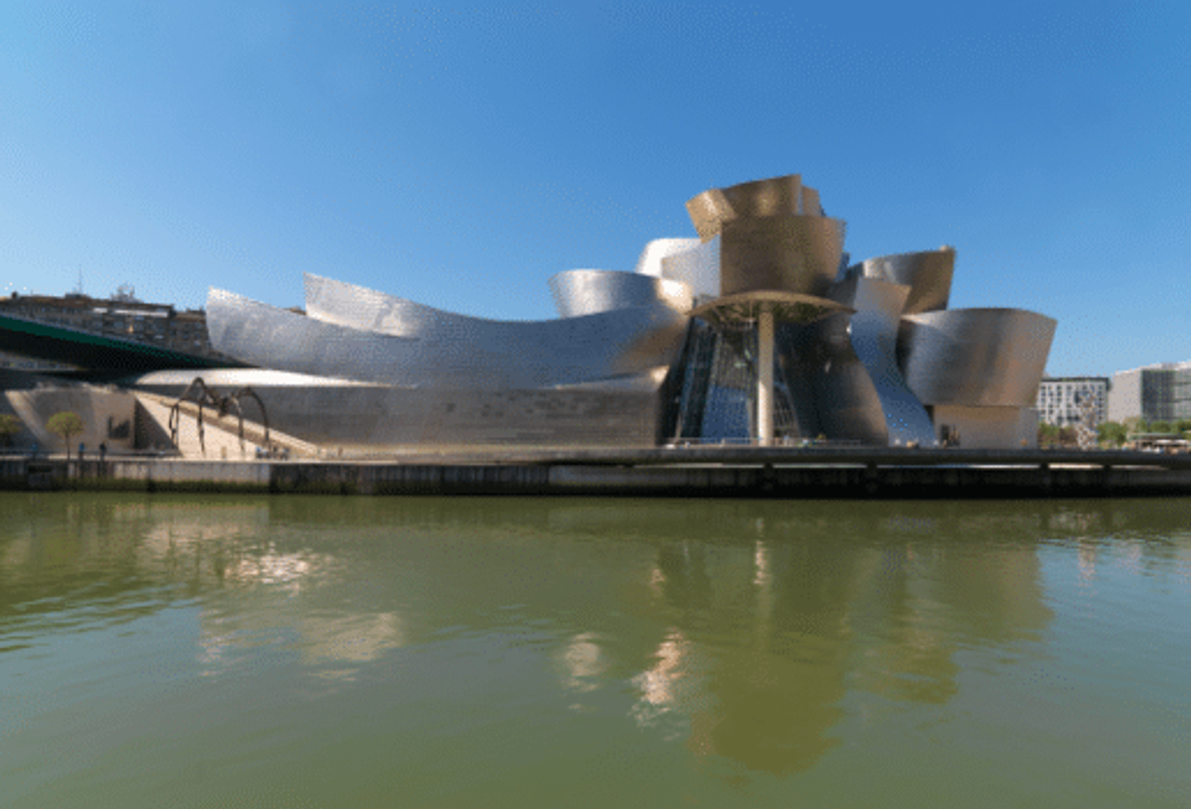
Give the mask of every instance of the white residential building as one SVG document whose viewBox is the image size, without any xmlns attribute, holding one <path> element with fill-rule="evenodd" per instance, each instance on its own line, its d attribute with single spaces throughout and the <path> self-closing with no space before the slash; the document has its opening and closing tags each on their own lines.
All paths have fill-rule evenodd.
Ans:
<svg viewBox="0 0 1191 809">
<path fill-rule="evenodd" d="M 1110 383 L 1107 377 L 1062 377 L 1058 378 L 1043 378 L 1040 384 L 1036 404 L 1040 422 L 1062 427 L 1082 423 L 1087 407 L 1092 409 L 1094 423 L 1087 426 L 1093 427 L 1108 419 L 1108 402 Z"/>
</svg>

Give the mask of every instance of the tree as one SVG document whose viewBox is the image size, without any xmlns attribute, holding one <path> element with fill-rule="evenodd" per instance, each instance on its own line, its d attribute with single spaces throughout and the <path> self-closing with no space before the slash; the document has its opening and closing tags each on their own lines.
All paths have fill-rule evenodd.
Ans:
<svg viewBox="0 0 1191 809">
<path fill-rule="evenodd" d="M 1130 435 L 1142 434 L 1150 431 L 1146 421 L 1139 416 L 1132 416 L 1124 419 L 1123 422 L 1127 429 Z"/>
<path fill-rule="evenodd" d="M 46 428 L 52 433 L 62 438 L 66 447 L 67 462 L 70 458 L 70 451 L 71 437 L 82 433 L 84 428 L 81 418 L 75 413 L 68 411 L 64 411 L 51 416 L 47 423 Z"/>
<path fill-rule="evenodd" d="M 1171 432 L 1171 425 L 1165 421 L 1154 421 L 1148 425 L 1148 429 L 1145 431 L 1152 433 L 1160 433 L 1165 434 Z"/>
<path fill-rule="evenodd" d="M 1038 446 L 1043 447 L 1054 446 L 1059 442 L 1060 430 L 1059 426 L 1044 422 L 1039 424 L 1038 431 Z"/>
<path fill-rule="evenodd" d="M 1107 421 L 1101 423 L 1097 426 L 1098 438 L 1101 444 L 1108 446 L 1113 446 L 1117 447 L 1121 446 L 1126 442 L 1128 434 L 1128 428 L 1123 424 L 1117 422 Z"/>
<path fill-rule="evenodd" d="M 1064 447 L 1074 447 L 1078 445 L 1078 436 L 1077 429 L 1073 426 L 1067 425 L 1059 428 L 1058 443 Z"/>
<path fill-rule="evenodd" d="M 6 446 L 11 446 L 13 437 L 21 431 L 22 427 L 21 421 L 15 416 L 11 414 L 0 414 L 0 444 Z"/>
</svg>

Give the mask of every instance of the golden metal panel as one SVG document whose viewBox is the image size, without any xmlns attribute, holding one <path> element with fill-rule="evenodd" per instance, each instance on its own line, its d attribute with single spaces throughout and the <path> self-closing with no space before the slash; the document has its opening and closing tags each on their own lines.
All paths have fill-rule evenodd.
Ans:
<svg viewBox="0 0 1191 809">
<path fill-rule="evenodd" d="M 810 295 L 823 296 L 837 276 L 843 251 L 845 225 L 842 220 L 798 215 L 785 215 L 756 219 L 739 219 L 724 224 L 721 234 L 721 294 L 728 295 L 749 291 L 776 290 Z"/>
</svg>

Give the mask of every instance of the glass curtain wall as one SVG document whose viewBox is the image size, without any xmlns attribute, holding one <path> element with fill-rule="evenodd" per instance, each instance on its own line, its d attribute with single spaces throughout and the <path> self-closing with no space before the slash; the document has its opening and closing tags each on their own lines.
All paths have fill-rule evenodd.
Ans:
<svg viewBox="0 0 1191 809">
<path fill-rule="evenodd" d="M 685 354 L 685 366 L 674 440 L 710 443 L 739 443 L 755 441 L 757 436 L 756 397 L 758 377 L 756 327 L 750 323 L 713 327 L 701 321 L 695 321 L 692 326 Z M 799 437 L 798 424 L 792 404 L 792 391 L 780 363 L 775 361 L 774 425 L 776 439 L 781 440 Z"/>
</svg>

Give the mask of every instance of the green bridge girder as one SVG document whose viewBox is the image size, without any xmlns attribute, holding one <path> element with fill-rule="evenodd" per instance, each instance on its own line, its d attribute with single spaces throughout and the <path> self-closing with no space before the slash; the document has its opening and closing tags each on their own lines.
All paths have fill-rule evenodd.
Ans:
<svg viewBox="0 0 1191 809">
<path fill-rule="evenodd" d="M 0 314 L 0 350 L 27 357 L 72 365 L 88 371 L 107 372 L 146 372 L 165 369 L 251 367 L 229 359 L 214 359 L 78 330 Z"/>
</svg>

